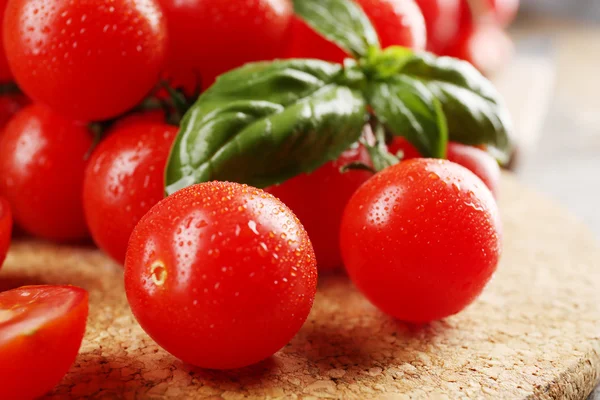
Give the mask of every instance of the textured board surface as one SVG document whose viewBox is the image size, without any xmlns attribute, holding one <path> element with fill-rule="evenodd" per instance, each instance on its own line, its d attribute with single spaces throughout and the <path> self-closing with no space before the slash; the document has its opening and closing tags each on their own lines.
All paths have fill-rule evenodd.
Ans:
<svg viewBox="0 0 600 400">
<path fill-rule="evenodd" d="M 477 398 L 584 398 L 600 378 L 600 249 L 586 228 L 566 212 L 525 189 L 509 177 L 504 177 L 501 203 L 505 232 L 505 252 L 498 272 L 482 297 L 464 312 L 446 320 L 422 326 L 410 326 L 387 317 L 376 310 L 356 291 L 343 275 L 321 276 L 315 305 L 308 321 L 293 341 L 272 358 L 256 366 L 228 372 L 206 371 L 184 365 L 154 344 L 134 321 L 124 295 L 121 270 L 98 251 L 88 248 L 61 247 L 32 241 L 15 243 L 0 274 L 0 290 L 27 284 L 48 283 L 70 283 L 90 289 L 90 314 L 86 336 L 77 361 L 63 381 L 48 397 L 53 399 L 72 398 L 178 398 L 236 399 L 249 398 L 345 398 L 393 399 L 416 398 L 440 399 Z"/>
</svg>

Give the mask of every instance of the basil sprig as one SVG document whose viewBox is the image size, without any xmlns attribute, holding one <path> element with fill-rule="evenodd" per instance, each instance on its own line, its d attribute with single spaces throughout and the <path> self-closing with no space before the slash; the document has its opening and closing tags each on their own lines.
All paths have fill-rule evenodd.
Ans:
<svg viewBox="0 0 600 400">
<path fill-rule="evenodd" d="M 511 125 L 507 110 L 493 85 L 470 64 L 456 59 L 415 52 L 396 46 L 381 51 L 375 31 L 361 8 L 351 0 L 294 0 L 295 12 L 314 29 L 353 55 L 356 60 L 347 59 L 344 66 L 316 60 L 282 60 L 249 64 L 220 76 L 214 85 L 201 95 L 184 117 L 166 169 L 166 190 L 169 194 L 192 184 L 212 180 L 230 180 L 263 187 L 282 182 L 298 174 L 311 172 L 326 162 L 337 158 L 342 152 L 359 139 L 364 125 L 370 119 L 372 124 L 394 135 L 406 137 L 424 156 L 444 158 L 448 140 L 474 145 L 487 144 L 502 161 L 506 160 L 510 150 L 509 135 Z M 396 161 L 395 157 L 385 154 L 386 149 L 379 134 L 378 145 L 369 147 L 377 168 L 382 168 Z"/>
</svg>

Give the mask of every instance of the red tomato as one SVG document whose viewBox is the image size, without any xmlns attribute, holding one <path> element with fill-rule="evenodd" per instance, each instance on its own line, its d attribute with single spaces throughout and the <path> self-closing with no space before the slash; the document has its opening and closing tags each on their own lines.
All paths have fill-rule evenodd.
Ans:
<svg viewBox="0 0 600 400">
<path fill-rule="evenodd" d="M 358 188 L 373 175 L 369 171 L 351 170 L 341 174 L 340 168 L 352 162 L 360 162 L 369 165 L 371 161 L 368 152 L 363 146 L 351 148 L 342 154 L 336 161 L 327 163 L 311 174 L 303 174 L 295 177 L 277 186 L 269 187 L 267 191 L 282 200 L 296 215 L 306 229 L 314 247 L 318 265 L 320 269 L 333 269 L 343 265 L 339 247 L 339 231 L 344 208 L 351 197 Z"/>
<path fill-rule="evenodd" d="M 501 170 L 496 160 L 489 154 L 485 151 L 475 147 L 451 142 L 448 146 L 448 160 L 459 164 L 468 169 L 481 179 L 491 191 L 496 198 L 498 196 L 501 176 Z"/>
<path fill-rule="evenodd" d="M 406 138 L 402 137 L 395 137 L 388 147 L 390 153 L 396 155 L 401 156 L 401 160 L 405 160 L 414 158 L 418 158 L 422 157 L 420 153 L 415 146 L 412 145 Z"/>
<path fill-rule="evenodd" d="M 117 120 L 111 127 L 111 132 L 131 125 L 138 125 L 144 123 L 157 124 L 161 125 L 166 123 L 166 118 L 165 111 L 161 109 L 156 109 L 133 113 L 126 116 Z"/>
<path fill-rule="evenodd" d="M 290 24 L 293 13 L 293 7 L 290 0 L 249 0 L 236 2 L 234 6 L 231 1 L 215 0 L 159 0 L 164 10 L 168 23 L 169 39 L 168 68 L 176 83 L 191 88 L 200 76 L 203 88 L 210 86 L 218 75 L 252 61 L 273 59 L 281 56 L 290 32 Z"/>
<path fill-rule="evenodd" d="M 481 292 L 496 269 L 501 251 L 501 225 L 496 203 L 491 193 L 479 178 L 462 166 L 445 160 L 415 159 L 399 163 L 379 173 L 358 189 L 345 210 L 341 230 L 341 248 L 346 268 L 353 282 L 382 311 L 401 320 L 416 322 L 425 322 L 444 318 L 460 311 L 472 302 Z"/>
<path fill-rule="evenodd" d="M 115 130 L 95 149 L 86 169 L 83 190 L 83 200 L 86 219 L 92 236 L 96 244 L 118 262 L 123 263 L 130 235 L 134 227 L 147 212 L 164 197 L 164 171 L 172 143 L 178 131 L 177 127 L 162 124 L 140 122 L 142 123 L 129 123 Z"/>
<path fill-rule="evenodd" d="M 459 31 L 461 10 L 461 0 L 415 0 L 423 13 L 427 29 L 427 49 L 437 54 L 447 47 L 454 39 L 457 35 Z"/>
<path fill-rule="evenodd" d="M 13 79 L 12 74 L 9 67 L 4 47 L 4 44 L 2 40 L 0 40 L 0 83 L 10 83 Z M 0 0 L 0 33 L 3 25 L 5 11 L 8 0 Z"/>
<path fill-rule="evenodd" d="M 0 268 L 4 261 L 10 245 L 11 240 L 12 226 L 12 215 L 9 203 L 4 199 L 0 197 Z"/>
<path fill-rule="evenodd" d="M 16 224 L 29 233 L 43 238 L 63 241 L 81 239 L 87 237 L 87 232 L 81 196 L 86 162 L 84 158 L 91 147 L 93 141 L 86 125 L 63 118 L 44 106 L 35 104 L 25 108 L 16 114 L 6 127 L 4 132 L 0 137 L 0 194 L 6 198 L 11 205 Z"/>
<path fill-rule="evenodd" d="M 519 6 L 519 0 L 488 0 L 490 4 L 493 9 L 497 19 L 501 26 L 508 26 L 515 18 L 517 14 Z"/>
<path fill-rule="evenodd" d="M 111 118 L 135 106 L 151 89 L 159 78 L 167 48 L 166 24 L 156 0 L 113 0 L 109 2 L 92 0 L 13 0 L 8 3 L 4 27 L 4 41 L 9 62 L 19 86 L 32 98 L 46 104 L 59 113 L 79 120 L 99 120 Z"/>
<path fill-rule="evenodd" d="M 25 96 L 21 94 L 6 94 L 4 95 L 0 95 L 0 129 L 4 128 L 14 114 L 29 103 L 29 99 Z"/>
<path fill-rule="evenodd" d="M 162 347 L 185 362 L 205 368 L 224 369 L 247 366 L 269 357 L 290 341 L 303 324 L 311 308 L 316 291 L 317 275 L 315 257 L 308 235 L 294 214 L 279 200 L 259 189 L 229 182 L 210 182 L 185 188 L 168 197 L 153 207 L 134 229 L 128 248 L 125 267 L 125 287 L 131 308 L 141 326 Z"/>
<path fill-rule="evenodd" d="M 0 390 L 0 399 L 33 399 L 45 394 L 58 384 L 74 362 L 80 347 L 85 330 L 88 311 L 88 293 L 83 289 L 71 286 L 27 286 L 0 293 L 0 376 L 4 377 Z"/>
<path fill-rule="evenodd" d="M 409 47 L 418 50 L 423 50 L 426 45 L 426 30 L 424 18 L 419 8 L 413 0 L 357 0 L 373 24 L 379 36 L 382 47 L 385 48 L 393 45 Z M 298 20 L 293 25 L 294 29 L 287 53 L 287 58 L 317 58 L 329 61 L 341 63 L 348 56 L 343 50 L 315 32 L 302 21 Z"/>
<path fill-rule="evenodd" d="M 506 32 L 500 27 L 492 23 L 483 23 L 472 26 L 467 26 L 463 28 L 455 42 L 448 48 L 444 51 L 444 55 L 462 59 L 467 61 L 472 64 L 485 75 L 490 75 L 498 71 L 508 62 L 512 55 L 514 50 L 513 42 Z"/>
<path fill-rule="evenodd" d="M 447 156 L 448 160 L 459 164 L 468 169 L 480 178 L 492 192 L 496 198 L 498 194 L 501 175 L 501 171 L 499 166 L 492 156 L 482 149 L 477 147 L 460 144 L 461 143 L 449 142 L 447 149 Z M 405 160 L 422 157 L 415 147 L 403 137 L 397 137 L 389 146 L 389 151 L 394 154 L 401 150 L 404 155 L 401 160 Z"/>
</svg>

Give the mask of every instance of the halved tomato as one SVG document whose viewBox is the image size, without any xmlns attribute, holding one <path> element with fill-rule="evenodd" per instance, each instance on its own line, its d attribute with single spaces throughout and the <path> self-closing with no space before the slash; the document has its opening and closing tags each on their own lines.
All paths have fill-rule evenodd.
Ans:
<svg viewBox="0 0 600 400">
<path fill-rule="evenodd" d="M 43 395 L 59 383 L 74 362 L 79 350 L 85 330 L 88 311 L 88 294 L 86 290 L 71 286 L 26 286 L 0 293 L 0 375 L 2 379 L 0 386 L 0 399 L 32 399 Z"/>
</svg>

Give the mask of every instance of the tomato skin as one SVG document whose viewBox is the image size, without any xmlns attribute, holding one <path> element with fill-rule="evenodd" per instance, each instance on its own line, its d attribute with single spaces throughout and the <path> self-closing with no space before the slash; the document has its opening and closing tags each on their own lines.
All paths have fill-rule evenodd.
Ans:
<svg viewBox="0 0 600 400">
<path fill-rule="evenodd" d="M 44 106 L 36 104 L 27 107 L 16 114 L 6 127 L 0 138 L 0 195 L 5 197 L 10 203 L 15 223 L 28 233 L 50 240 L 67 241 L 82 239 L 87 237 L 87 229 L 84 217 L 81 197 L 86 154 L 92 146 L 92 137 L 86 125 L 63 118 Z"/>
<path fill-rule="evenodd" d="M 284 45 L 289 40 L 291 18 L 293 14 L 293 7 L 290 0 L 250 0 L 239 2 L 233 8 L 230 1 L 216 0 L 159 0 L 167 18 L 169 37 L 168 69 L 176 84 L 192 88 L 200 75 L 203 88 L 210 87 L 218 75 L 252 61 L 269 60 L 283 56 Z"/>
<path fill-rule="evenodd" d="M 185 362 L 204 368 L 223 369 L 243 367 L 260 361 L 274 354 L 296 334 L 308 316 L 316 292 L 317 274 L 315 257 L 308 235 L 294 214 L 279 200 L 259 189 L 228 182 L 209 182 L 182 189 L 155 205 L 135 228 L 130 240 L 125 266 L 125 287 L 130 306 L 140 325 L 160 346 Z"/>
<path fill-rule="evenodd" d="M 357 0 L 373 24 L 378 34 L 382 48 L 394 45 L 408 47 L 418 50 L 426 49 L 426 32 L 425 21 L 419 8 L 413 0 Z M 293 25 L 292 38 L 286 54 L 286 58 L 316 58 L 333 62 L 342 63 L 344 59 L 349 57 L 343 50 L 317 33 L 300 19 L 296 18 Z"/>
<path fill-rule="evenodd" d="M 30 103 L 29 99 L 25 96 L 21 94 L 8 94 L 4 95 L 0 95 L 0 129 L 4 128 L 11 118 L 22 108 Z"/>
<path fill-rule="evenodd" d="M 10 245 L 11 240 L 12 226 L 12 215 L 9 203 L 5 199 L 0 196 L 0 269 L 4 261 Z"/>
<path fill-rule="evenodd" d="M 371 172 L 359 170 L 351 170 L 344 173 L 340 173 L 340 168 L 352 162 L 361 162 L 367 165 L 371 163 L 367 150 L 361 145 L 348 149 L 337 160 L 326 164 L 310 174 L 302 174 L 287 181 L 280 185 L 270 187 L 266 190 L 285 203 L 297 216 L 307 231 L 314 248 L 318 266 L 320 270 L 329 270 L 341 267 L 343 264 L 339 247 L 339 234 L 343 211 L 350 198 L 358 188 L 372 176 Z"/>
<path fill-rule="evenodd" d="M 461 0 L 415 0 L 422 12 L 424 17 L 427 29 L 427 50 L 437 54 L 444 50 L 454 39 L 458 34 L 460 25 L 461 7 Z"/>
<path fill-rule="evenodd" d="M 457 38 L 442 54 L 461 59 L 469 62 L 485 75 L 488 76 L 500 70 L 510 59 L 514 51 L 514 45 L 511 39 L 505 31 L 496 24 L 483 22 L 473 25 L 467 25 L 463 26 Z"/>
<path fill-rule="evenodd" d="M 520 0 L 488 0 L 493 10 L 499 24 L 504 27 L 508 26 L 512 22 L 513 22 L 518 12 Z"/>
<path fill-rule="evenodd" d="M 447 149 L 447 156 L 448 160 L 459 164 L 468 169 L 481 179 L 492 192 L 495 198 L 498 196 L 501 176 L 501 171 L 499 165 L 493 157 L 483 149 L 454 142 L 449 142 Z M 388 148 L 393 155 L 400 151 L 404 154 L 402 160 L 405 160 L 422 157 L 415 147 L 403 137 L 396 137 Z"/>
<path fill-rule="evenodd" d="M 401 160 L 406 160 L 414 158 L 420 158 L 422 157 L 420 153 L 415 146 L 410 143 L 406 138 L 402 137 L 395 137 L 392 142 L 388 146 L 388 150 L 394 155 L 399 155 L 399 152 L 402 152 Z"/>
<path fill-rule="evenodd" d="M 11 379 L 4 379 L 0 389 L 0 399 L 33 399 L 45 394 L 58 384 L 74 362 L 78 353 L 85 330 L 88 311 L 88 293 L 83 289 L 71 286 L 28 286 L 0 293 L 0 312 L 13 317 L 0 323 L 0 375 Z"/>
<path fill-rule="evenodd" d="M 441 319 L 461 311 L 479 295 L 496 269 L 501 251 L 501 224 L 496 203 L 491 193 L 475 175 L 462 166 L 445 160 L 413 159 L 400 163 L 380 172 L 359 188 L 348 204 L 343 217 L 340 240 L 343 257 L 349 276 L 359 289 L 382 311 L 401 320 L 413 322 L 425 322 Z"/>
<path fill-rule="evenodd" d="M 490 190 L 496 199 L 498 197 L 501 175 L 501 170 L 496 160 L 489 154 L 485 151 L 476 147 L 466 145 L 452 142 L 448 146 L 448 160 L 459 164 L 468 169 L 481 179 Z"/>
<path fill-rule="evenodd" d="M 152 88 L 158 79 L 164 63 L 167 47 L 166 24 L 157 0 L 113 0 L 109 2 L 90 0 L 13 0 L 8 3 L 4 25 L 4 43 L 9 63 L 19 86 L 33 99 L 49 106 L 56 111 L 71 118 L 88 121 L 108 119 L 126 111 L 136 105 Z"/>
<path fill-rule="evenodd" d="M 8 83 L 13 80 L 12 73 L 8 64 L 8 60 L 7 60 L 3 42 L 4 41 L 0 40 L 0 83 Z M 0 32 L 2 32 L 2 28 L 4 23 L 4 16 L 8 0 L 0 0 Z"/>
<path fill-rule="evenodd" d="M 164 198 L 164 171 L 172 143 L 178 131 L 177 127 L 157 123 L 139 122 L 130 122 L 114 130 L 99 145 L 94 151 L 86 169 L 83 188 L 83 201 L 86 218 L 94 242 L 120 264 L 124 262 L 129 238 L 135 226 L 151 207 Z"/>
</svg>

